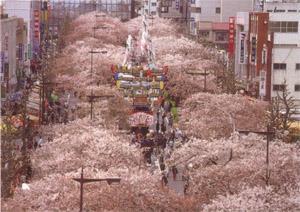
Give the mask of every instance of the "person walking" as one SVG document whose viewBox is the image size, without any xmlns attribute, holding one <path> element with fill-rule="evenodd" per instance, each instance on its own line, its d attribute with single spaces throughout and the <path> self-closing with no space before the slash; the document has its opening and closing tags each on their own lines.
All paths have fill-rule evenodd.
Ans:
<svg viewBox="0 0 300 212">
<path fill-rule="evenodd" d="M 173 166 L 172 167 L 173 180 L 175 181 L 176 179 L 176 175 L 177 177 L 178 170 L 175 165 Z"/>
<path fill-rule="evenodd" d="M 163 172 L 162 175 L 162 187 L 164 187 L 168 184 L 168 180 L 167 176 L 165 172 Z"/>
</svg>

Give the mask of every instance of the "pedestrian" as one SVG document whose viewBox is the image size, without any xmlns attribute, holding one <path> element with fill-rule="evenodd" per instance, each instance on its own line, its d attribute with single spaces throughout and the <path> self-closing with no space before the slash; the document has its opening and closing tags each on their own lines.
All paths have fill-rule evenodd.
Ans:
<svg viewBox="0 0 300 212">
<path fill-rule="evenodd" d="M 175 182 L 176 178 L 178 171 L 175 165 L 171 167 L 173 168 L 172 169 L 173 179 Z"/>
<path fill-rule="evenodd" d="M 162 187 L 166 186 L 168 184 L 168 180 L 166 175 L 164 171 L 162 174 Z"/>
<path fill-rule="evenodd" d="M 40 134 L 37 142 L 37 147 L 42 147 L 43 141 L 42 137 Z"/>
</svg>

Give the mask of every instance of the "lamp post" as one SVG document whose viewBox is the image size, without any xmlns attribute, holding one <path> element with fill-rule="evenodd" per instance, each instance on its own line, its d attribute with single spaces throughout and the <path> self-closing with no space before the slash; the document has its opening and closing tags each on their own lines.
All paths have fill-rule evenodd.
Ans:
<svg viewBox="0 0 300 212">
<path fill-rule="evenodd" d="M 82 212 L 83 208 L 83 184 L 86 183 L 97 182 L 106 181 L 110 186 L 113 183 L 120 183 L 121 179 L 122 178 L 93 178 L 84 178 L 83 173 L 83 166 L 81 169 L 81 177 L 79 178 L 74 178 L 72 179 L 80 183 L 80 212 Z"/>
</svg>

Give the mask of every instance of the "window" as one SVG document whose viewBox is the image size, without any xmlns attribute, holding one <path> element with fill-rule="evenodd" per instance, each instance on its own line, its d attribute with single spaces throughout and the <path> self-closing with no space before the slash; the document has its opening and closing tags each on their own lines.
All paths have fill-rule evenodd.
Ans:
<svg viewBox="0 0 300 212">
<path fill-rule="evenodd" d="M 286 70 L 286 63 L 274 63 L 273 65 L 273 69 L 276 70 Z"/>
<path fill-rule="evenodd" d="M 294 89 L 296 90 L 294 91 L 300 91 L 300 84 L 296 84 Z"/>
<path fill-rule="evenodd" d="M 208 38 L 209 36 L 209 31 L 198 31 L 198 33 L 199 37 L 203 37 Z"/>
<path fill-rule="evenodd" d="M 201 13 L 201 7 L 196 7 L 196 11 L 194 12 L 198 13 Z"/>
<path fill-rule="evenodd" d="M 171 7 L 172 5 L 172 1 L 170 0 L 165 0 L 161 1 L 161 6 L 164 7 Z"/>
<path fill-rule="evenodd" d="M 288 12 L 297 12 L 297 10 L 288 10 Z"/>
<path fill-rule="evenodd" d="M 168 13 L 168 7 L 161 7 L 161 13 Z"/>
<path fill-rule="evenodd" d="M 297 63 L 296 66 L 296 70 L 300 70 L 300 63 Z"/>
<path fill-rule="evenodd" d="M 151 4 L 152 6 L 156 6 L 156 2 L 152 2 Z"/>
<path fill-rule="evenodd" d="M 273 91 L 283 91 L 285 87 L 285 85 L 283 84 L 273 84 Z"/>
<path fill-rule="evenodd" d="M 195 0 L 191 0 L 191 4 L 195 4 Z"/>
<path fill-rule="evenodd" d="M 270 31 L 275 32 L 287 33 L 292 32 L 298 32 L 298 22 L 271 22 L 270 25 Z"/>
<path fill-rule="evenodd" d="M 153 11 L 152 10 L 151 15 L 155 16 L 153 15 L 156 15 L 156 13 L 157 12 Z"/>
<path fill-rule="evenodd" d="M 215 41 L 222 41 L 220 42 L 228 41 L 228 33 L 226 32 L 216 32 L 215 35 Z"/>
<path fill-rule="evenodd" d="M 273 10 L 267 10 L 267 12 L 273 12 Z"/>
<path fill-rule="evenodd" d="M 221 13 L 221 9 L 222 8 L 218 7 L 216 9 L 216 14 L 220 14 Z"/>
</svg>

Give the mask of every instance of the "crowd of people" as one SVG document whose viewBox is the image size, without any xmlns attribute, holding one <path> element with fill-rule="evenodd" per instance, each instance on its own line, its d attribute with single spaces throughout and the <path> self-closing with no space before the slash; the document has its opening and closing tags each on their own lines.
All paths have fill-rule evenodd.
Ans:
<svg viewBox="0 0 300 212">
<path fill-rule="evenodd" d="M 175 106 L 169 101 L 162 101 L 159 107 L 154 109 L 154 122 L 153 126 L 135 129 L 133 131 L 132 144 L 142 149 L 143 154 L 145 163 L 150 167 L 152 171 L 158 169 L 161 173 L 161 178 L 162 186 L 167 186 L 168 184 L 169 175 L 172 174 L 173 176 L 173 181 L 180 180 L 184 182 L 184 193 L 186 193 L 189 183 L 189 178 L 187 172 L 181 173 L 182 179 L 176 179 L 179 171 L 176 166 L 168 167 L 165 161 L 170 158 L 172 153 L 176 147 L 183 144 L 187 141 L 187 137 L 176 127 L 174 127 L 174 118 L 177 119 L 172 112 L 172 108 Z"/>
<path fill-rule="evenodd" d="M 54 89 L 48 94 L 46 99 L 45 102 L 45 115 L 44 113 L 45 124 L 62 123 L 66 124 L 70 121 L 75 120 L 76 118 L 77 113 L 76 112 L 78 108 L 78 95 L 76 91 L 74 92 L 62 90 L 62 92 L 60 93 Z"/>
</svg>

